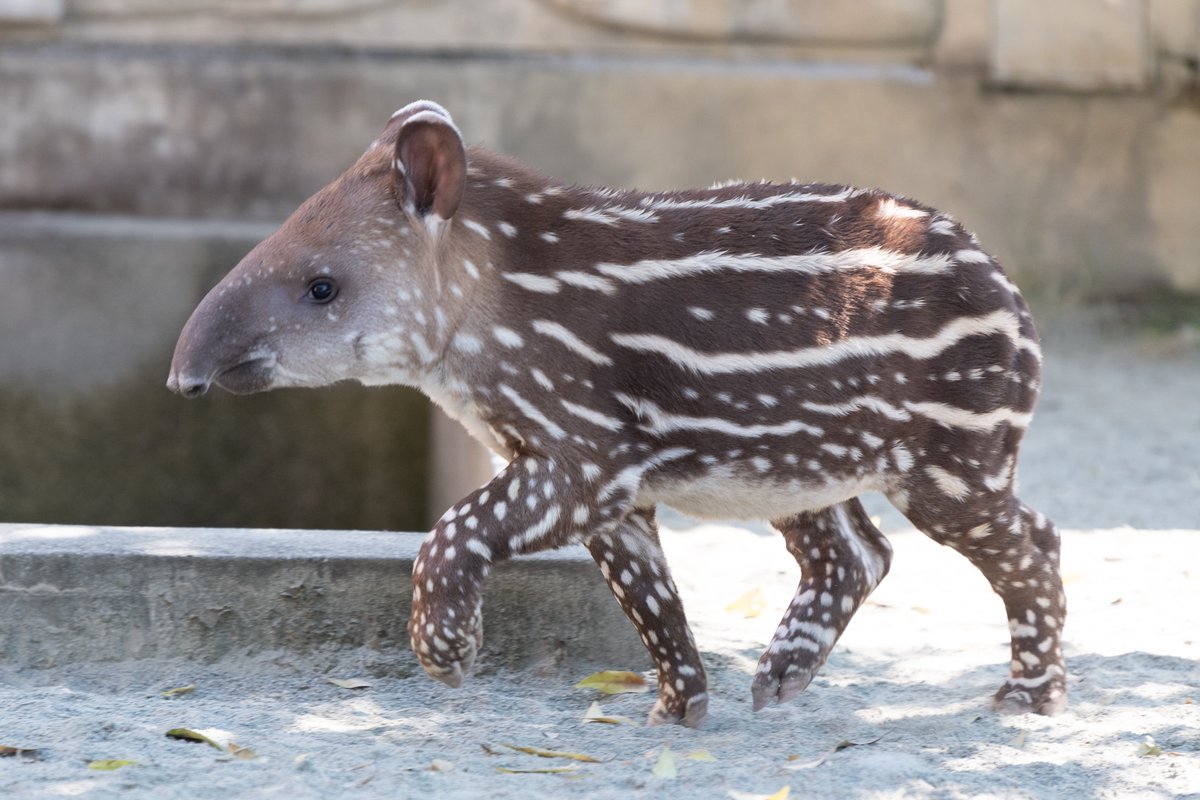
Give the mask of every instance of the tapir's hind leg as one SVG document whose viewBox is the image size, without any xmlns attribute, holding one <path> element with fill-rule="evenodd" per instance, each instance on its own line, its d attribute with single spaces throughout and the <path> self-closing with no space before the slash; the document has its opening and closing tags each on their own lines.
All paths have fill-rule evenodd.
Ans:
<svg viewBox="0 0 1200 800">
<path fill-rule="evenodd" d="M 955 474 L 933 465 L 913 469 L 903 490 L 888 495 L 915 525 L 933 539 L 962 553 L 982 572 L 1005 605 L 1011 637 L 1011 676 L 994 695 L 994 706 L 1002 713 L 1036 712 L 1050 716 L 1066 708 L 1066 674 L 1061 645 L 1061 630 L 1065 615 L 1065 599 L 1059 572 L 1059 535 L 1052 521 L 1021 503 L 1012 492 L 1011 461 L 994 477 Z"/>
<path fill-rule="evenodd" d="M 682 721 L 694 728 L 701 724 L 707 713 L 706 674 L 684 614 L 682 603 L 669 573 L 659 541 L 654 508 L 633 510 L 613 532 L 596 535 L 585 542 L 626 615 L 634 624 L 657 669 L 658 700 L 649 717 L 650 725 Z"/>
<path fill-rule="evenodd" d="M 857 498 L 818 511 L 804 513 L 772 523 L 782 532 L 787 548 L 801 566 L 802 576 L 798 589 L 768 648 L 761 657 L 752 686 L 753 708 L 760 710 L 773 698 L 783 701 L 803 691 L 818 670 L 855 612 L 888 571 L 892 549 L 873 524 Z"/>
</svg>

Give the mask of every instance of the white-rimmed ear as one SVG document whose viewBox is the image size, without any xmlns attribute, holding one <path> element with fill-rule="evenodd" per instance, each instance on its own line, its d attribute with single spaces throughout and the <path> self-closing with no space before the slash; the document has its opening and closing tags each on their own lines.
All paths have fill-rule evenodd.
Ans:
<svg viewBox="0 0 1200 800">
<path fill-rule="evenodd" d="M 417 113 L 423 111 L 430 111 L 443 117 L 453 125 L 451 116 L 445 108 L 436 102 L 422 99 L 410 103 L 394 112 L 389 121 L 389 125 L 399 121 L 403 121 Z"/>
<path fill-rule="evenodd" d="M 394 153 L 394 183 L 397 201 L 411 213 L 424 217 L 432 213 L 442 220 L 449 220 L 457 210 L 465 187 L 466 175 L 466 154 L 461 134 L 444 108 L 429 101 L 416 101 L 393 114 L 392 122 L 400 121 Z"/>
</svg>

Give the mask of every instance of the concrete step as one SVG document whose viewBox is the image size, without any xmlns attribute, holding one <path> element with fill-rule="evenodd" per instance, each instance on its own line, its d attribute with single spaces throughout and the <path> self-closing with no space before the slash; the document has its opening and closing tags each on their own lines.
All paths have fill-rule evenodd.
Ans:
<svg viewBox="0 0 1200 800">
<path fill-rule="evenodd" d="M 319 666 L 354 648 L 372 648 L 386 672 L 403 675 L 419 671 L 405 628 L 410 610 L 412 563 L 423 534 L 353 531 L 182 528 L 126 528 L 54 525 L 2 524 L 0 528 L 0 665 L 40 668 L 79 662 L 106 662 L 156 658 L 183 658 L 204 663 L 279 650 L 302 656 Z M 480 666 L 577 670 L 588 666 L 649 664 L 644 650 L 585 549 L 574 547 L 499 564 L 486 586 L 484 605 L 485 647 Z"/>
</svg>

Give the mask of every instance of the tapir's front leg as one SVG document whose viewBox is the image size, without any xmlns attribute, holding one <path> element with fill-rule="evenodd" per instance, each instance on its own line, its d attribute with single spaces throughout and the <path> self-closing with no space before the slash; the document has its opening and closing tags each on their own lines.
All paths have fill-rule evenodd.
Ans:
<svg viewBox="0 0 1200 800">
<path fill-rule="evenodd" d="M 413 571 L 414 593 L 409 628 L 412 645 L 420 663 L 430 675 L 452 686 L 459 686 L 482 645 L 481 587 L 491 566 L 515 555 L 559 547 L 594 533 L 610 530 L 631 510 L 632 488 L 628 470 L 610 481 L 590 464 L 588 470 L 542 456 L 520 456 L 487 484 L 447 511 L 422 543 Z"/>
<path fill-rule="evenodd" d="M 707 711 L 707 688 L 705 671 L 684 614 L 682 603 L 668 569 L 659 540 L 654 508 L 635 508 L 613 531 L 592 536 L 586 543 L 623 610 L 635 626 L 656 667 L 659 697 L 649 717 L 649 725 L 683 721 L 695 728 L 703 722 Z"/>
</svg>

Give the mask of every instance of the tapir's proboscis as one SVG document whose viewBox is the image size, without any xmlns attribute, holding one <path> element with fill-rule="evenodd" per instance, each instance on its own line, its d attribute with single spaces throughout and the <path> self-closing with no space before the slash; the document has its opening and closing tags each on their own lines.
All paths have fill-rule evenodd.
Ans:
<svg viewBox="0 0 1200 800">
<path fill-rule="evenodd" d="M 1002 712 L 1056 713 L 1067 705 L 1060 634 L 1065 612 L 1056 526 L 1014 496 L 1017 453 L 1039 392 L 1041 355 L 1033 320 L 1018 290 L 971 234 L 942 212 L 886 192 L 825 184 L 728 183 L 701 190 L 652 193 L 563 185 L 486 148 L 467 148 L 445 108 L 422 100 L 398 110 L 356 164 L 305 203 L 208 293 L 187 322 L 176 349 L 167 386 L 191 398 L 216 385 L 235 394 L 352 381 L 418 387 L 508 465 L 444 514 L 423 543 L 414 565 L 410 636 L 425 671 L 458 687 L 482 646 L 481 587 L 492 565 L 517 555 L 582 542 L 652 656 L 659 688 L 650 721 L 700 724 L 708 709 L 705 671 L 659 543 L 655 507 L 660 502 L 699 518 L 770 520 L 801 567 L 801 582 L 757 668 L 751 688 L 755 710 L 804 690 L 853 616 L 888 571 L 892 550 L 857 498 L 880 491 L 921 531 L 969 558 L 1004 601 L 1011 635 L 1011 664 L 993 703 Z"/>
</svg>

